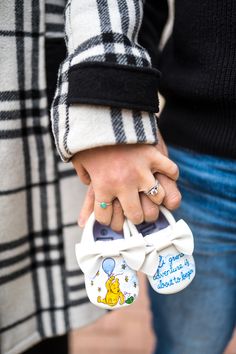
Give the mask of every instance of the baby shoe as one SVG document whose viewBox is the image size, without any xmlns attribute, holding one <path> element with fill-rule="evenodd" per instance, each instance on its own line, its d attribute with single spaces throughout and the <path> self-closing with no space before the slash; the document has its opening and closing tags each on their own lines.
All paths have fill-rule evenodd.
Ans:
<svg viewBox="0 0 236 354">
<path fill-rule="evenodd" d="M 139 287 L 137 275 L 136 271 L 140 269 L 145 259 L 145 245 L 143 236 L 139 234 L 136 228 L 133 228 L 131 233 L 127 220 L 124 222 L 122 234 L 115 232 L 108 227 L 100 224 L 96 221 L 93 213 L 88 220 L 85 226 L 81 241 L 76 247 L 76 257 L 79 265 L 85 276 L 85 285 L 88 297 L 94 305 L 110 310 L 124 307 L 129 305 L 134 302 L 138 295 Z"/>
<path fill-rule="evenodd" d="M 157 293 L 164 294 L 172 294 L 181 291 L 189 285 L 195 276 L 195 263 L 192 255 L 194 247 L 194 242 L 192 233 L 188 225 L 182 219 L 176 222 L 172 214 L 165 208 L 161 206 L 158 220 L 154 223 L 143 223 L 137 226 L 139 232 L 141 232 L 144 237 L 146 248 L 146 255 L 145 260 L 140 270 L 146 274 L 152 287 Z"/>
</svg>

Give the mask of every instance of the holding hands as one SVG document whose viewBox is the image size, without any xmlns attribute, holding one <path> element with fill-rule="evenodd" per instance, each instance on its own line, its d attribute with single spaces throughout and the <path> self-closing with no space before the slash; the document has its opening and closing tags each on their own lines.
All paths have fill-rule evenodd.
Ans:
<svg viewBox="0 0 236 354">
<path fill-rule="evenodd" d="M 109 225 L 116 231 L 121 231 L 124 220 L 124 215 L 135 224 L 139 224 L 144 221 L 149 222 L 156 220 L 159 212 L 159 205 L 163 204 L 170 210 L 177 208 L 180 204 L 181 196 L 178 190 L 175 182 L 179 174 L 177 165 L 167 157 L 167 149 L 160 135 L 156 146 L 140 144 L 134 145 L 120 145 L 100 147 L 83 151 L 78 153 L 73 157 L 72 162 L 82 182 L 89 185 L 88 190 L 80 216 L 79 220 L 79 224 L 82 228 L 93 210 L 97 219 L 101 224 Z M 157 185 L 158 189 L 158 193 L 147 194 L 147 192 Z"/>
</svg>

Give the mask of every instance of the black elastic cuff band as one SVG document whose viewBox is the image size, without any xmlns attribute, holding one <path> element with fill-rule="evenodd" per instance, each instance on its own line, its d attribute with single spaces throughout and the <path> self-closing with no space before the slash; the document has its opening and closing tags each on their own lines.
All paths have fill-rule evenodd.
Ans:
<svg viewBox="0 0 236 354">
<path fill-rule="evenodd" d="M 158 95 L 157 97 L 158 85 L 158 80 L 160 76 L 160 72 L 156 69 L 128 66 L 111 63 L 99 63 L 89 62 L 76 65 L 71 68 L 69 72 L 69 85 L 68 102 L 69 104 L 78 103 L 104 105 L 152 112 L 158 112 L 159 108 Z"/>
</svg>

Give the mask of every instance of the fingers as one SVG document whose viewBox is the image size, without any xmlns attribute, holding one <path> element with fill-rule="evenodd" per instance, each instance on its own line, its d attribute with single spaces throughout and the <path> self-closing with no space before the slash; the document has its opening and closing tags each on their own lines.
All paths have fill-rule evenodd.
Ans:
<svg viewBox="0 0 236 354">
<path fill-rule="evenodd" d="M 152 222 L 157 220 L 159 213 L 159 207 L 155 204 L 143 193 L 141 193 L 140 196 L 141 203 L 144 215 L 144 220 L 147 222 Z"/>
<path fill-rule="evenodd" d="M 133 197 L 125 197 L 125 195 L 130 196 L 125 191 L 124 196 L 122 199 L 121 197 L 122 205 L 118 199 L 113 200 L 113 204 L 104 209 L 101 208 L 95 197 L 93 189 L 91 185 L 89 187 L 80 214 L 78 222 L 80 227 L 84 227 L 87 220 L 95 208 L 95 217 L 100 223 L 108 225 L 115 231 L 118 232 L 122 231 L 124 220 L 124 216 L 123 207 L 126 215 L 134 224 L 139 224 L 144 220 L 147 222 L 155 221 L 158 217 L 159 211 L 158 205 L 162 204 L 171 211 L 179 207 L 181 200 L 181 195 L 176 184 L 172 179 L 160 174 L 155 174 L 160 184 L 158 194 L 155 196 L 147 196 L 143 193 L 132 192 Z"/>
<path fill-rule="evenodd" d="M 109 225 L 110 215 L 109 217 L 110 211 L 112 210 L 112 215 L 111 219 L 110 226 L 113 230 L 117 232 L 121 232 L 123 228 L 124 220 L 124 215 L 123 210 L 120 203 L 117 198 L 113 202 L 112 208 L 111 210 L 108 209 L 108 216 L 107 218 L 107 213 L 102 213 L 102 209 L 101 211 L 100 208 L 98 213 L 102 215 L 101 220 L 96 219 L 100 222 Z M 90 185 L 87 191 L 81 211 L 79 216 L 78 223 L 80 227 L 84 227 L 85 224 L 92 212 L 94 211 L 95 199 L 94 191 L 92 185 Z M 100 207 L 98 206 L 100 205 L 96 204 L 96 208 Z M 106 218 L 105 222 L 104 218 Z"/>
<path fill-rule="evenodd" d="M 100 204 L 101 198 L 98 202 L 97 196 L 95 196 L 94 207 L 95 216 L 97 221 L 102 224 L 109 225 L 114 231 L 118 232 L 122 231 L 124 220 L 124 215 L 132 222 L 135 224 L 139 224 L 143 222 L 144 217 L 140 200 L 138 191 L 133 190 L 128 192 L 130 193 L 125 192 L 117 199 L 114 200 L 111 205 L 107 205 L 106 209 L 101 208 Z M 103 200 L 108 202 L 108 197 Z"/>
<path fill-rule="evenodd" d="M 157 176 L 156 176 L 163 187 L 165 191 L 165 196 L 163 200 L 163 203 L 166 208 L 170 210 L 174 210 L 174 209 L 178 208 L 181 202 L 181 194 L 177 187 L 177 185 L 174 181 L 167 177 L 163 175 L 157 174 Z"/>
<path fill-rule="evenodd" d="M 154 203 L 158 205 L 161 205 L 165 196 L 165 191 L 162 186 L 158 180 L 158 193 L 155 195 L 148 194 L 147 197 Z M 156 181 L 155 177 L 151 174 L 150 174 L 149 178 L 144 181 L 145 185 L 144 187 L 140 189 L 140 191 L 147 192 L 151 189 L 156 185 Z"/>
<path fill-rule="evenodd" d="M 124 215 L 122 207 L 118 199 L 115 199 L 113 203 L 113 213 L 110 226 L 113 230 L 117 232 L 121 232 L 123 228 L 124 220 Z"/>
<path fill-rule="evenodd" d="M 78 221 L 78 223 L 80 227 L 84 227 L 85 224 L 90 215 L 93 211 L 94 205 L 94 192 L 92 187 L 91 184 L 88 188 L 85 198 L 80 214 Z"/>
<path fill-rule="evenodd" d="M 95 190 L 94 210 L 96 220 L 100 223 L 106 225 L 110 225 L 113 212 L 113 198 L 110 194 L 102 193 L 100 190 L 99 193 Z"/>
<path fill-rule="evenodd" d="M 148 197 L 143 193 L 139 193 L 139 195 L 133 191 L 133 197 L 128 200 L 125 197 L 121 198 L 122 202 L 122 206 L 118 199 L 115 199 L 112 206 L 107 206 L 106 210 L 101 208 L 97 201 L 95 203 L 95 195 L 91 184 L 88 189 L 80 215 L 79 222 L 80 227 L 84 227 L 85 223 L 95 207 L 97 211 L 95 213 L 96 219 L 101 223 L 108 225 L 116 232 L 121 232 L 123 227 L 124 217 L 123 207 L 125 208 L 125 212 L 127 216 L 133 223 L 138 224 L 142 222 L 143 220 L 147 222 L 153 222 L 158 218 L 159 210 L 158 204 L 155 196 Z M 157 173 L 156 177 L 160 183 L 161 191 L 160 188 L 158 194 L 163 192 L 162 204 L 170 210 L 174 210 L 180 205 L 181 199 L 181 195 L 175 182 L 169 178 Z"/>
<path fill-rule="evenodd" d="M 153 173 L 158 172 L 170 178 L 175 181 L 178 179 L 179 174 L 179 170 L 177 165 L 167 157 L 165 156 L 160 152 L 156 150 L 152 160 L 151 165 L 152 171 Z"/>
<path fill-rule="evenodd" d="M 161 205 L 165 197 L 165 191 L 163 187 L 162 186 L 158 180 L 159 184 L 158 185 L 158 193 L 155 195 L 148 195 L 147 197 L 154 203 L 158 205 Z"/>
<path fill-rule="evenodd" d="M 119 200 L 125 216 L 133 223 L 135 224 L 139 224 L 143 222 L 144 218 L 143 212 L 142 208 L 138 191 L 134 189 L 133 190 L 129 189 L 128 191 L 124 190 L 122 194 L 119 196 Z"/>
</svg>

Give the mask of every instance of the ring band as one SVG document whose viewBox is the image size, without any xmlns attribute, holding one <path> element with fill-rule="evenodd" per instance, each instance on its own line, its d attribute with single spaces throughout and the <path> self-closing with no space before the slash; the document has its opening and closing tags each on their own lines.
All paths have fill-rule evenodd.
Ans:
<svg viewBox="0 0 236 354">
<path fill-rule="evenodd" d="M 148 196 L 156 196 L 158 194 L 159 190 L 159 185 L 160 185 L 158 180 L 156 178 L 155 183 L 156 184 L 152 187 L 146 192 L 143 192 Z"/>
<path fill-rule="evenodd" d="M 106 209 L 108 205 L 109 206 L 112 205 L 112 202 L 103 202 L 105 201 L 101 202 L 97 201 L 96 202 L 102 209 Z"/>
</svg>

